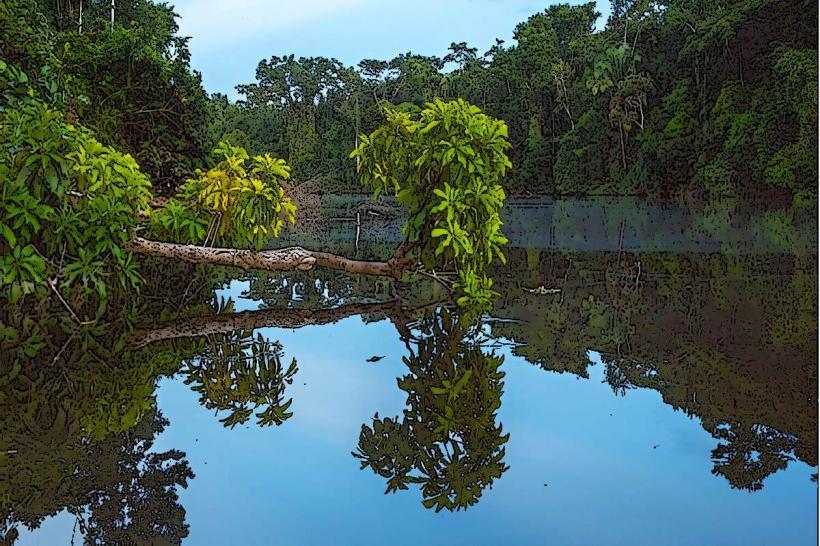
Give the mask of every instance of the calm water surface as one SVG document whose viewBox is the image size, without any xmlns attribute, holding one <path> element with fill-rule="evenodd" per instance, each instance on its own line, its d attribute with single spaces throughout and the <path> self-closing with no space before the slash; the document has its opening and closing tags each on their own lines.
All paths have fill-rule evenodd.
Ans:
<svg viewBox="0 0 820 546">
<path fill-rule="evenodd" d="M 185 536 L 185 544 L 676 544 L 685 545 L 814 544 L 817 539 L 817 228 L 814 209 L 769 210 L 730 201 L 710 206 L 676 207 L 623 200 L 514 204 L 507 213 L 510 265 L 495 272 L 498 301 L 477 327 L 445 303 L 435 282 L 398 286 L 389 281 L 325 272 L 291 275 L 198 272 L 157 265 L 135 324 L 113 322 L 94 334 L 100 346 L 72 340 L 57 360 L 46 348 L 33 358 L 66 366 L 66 374 L 19 372 L 27 384 L 8 388 L 0 440 L 6 530 L 19 530 L 18 544 L 68 544 L 85 534 L 103 543 L 164 543 L 158 536 Z M 318 229 L 276 243 L 302 242 L 366 258 L 389 257 L 401 220 L 348 199 L 328 200 Z M 65 335 L 50 342 L 59 350 Z"/>
</svg>

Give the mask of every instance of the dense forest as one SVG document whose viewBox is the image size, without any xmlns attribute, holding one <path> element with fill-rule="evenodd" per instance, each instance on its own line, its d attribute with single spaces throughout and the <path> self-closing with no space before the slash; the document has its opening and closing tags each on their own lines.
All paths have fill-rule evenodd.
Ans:
<svg viewBox="0 0 820 546">
<path fill-rule="evenodd" d="M 267 152 L 288 159 L 296 183 L 311 181 L 320 191 L 353 192 L 361 187 L 349 156 L 363 134 L 374 130 L 383 119 L 383 106 L 389 103 L 404 111 L 416 111 L 435 98 L 463 98 L 509 125 L 513 168 L 509 185 L 513 192 L 539 194 L 639 194 L 700 196 L 755 193 L 768 188 L 781 188 L 784 194 L 813 198 L 816 192 L 817 104 L 816 1 L 774 0 L 612 0 L 612 12 L 603 31 L 595 32 L 598 14 L 593 3 L 553 5 L 516 26 L 511 45 L 499 40 L 484 53 L 466 43 L 455 43 L 439 58 L 406 53 L 391 60 L 366 59 L 351 68 L 330 57 L 299 58 L 281 51 L 258 64 L 255 82 L 237 86 L 241 99 L 233 103 L 220 93 L 208 96 L 191 67 L 187 39 L 179 36 L 172 7 L 143 0 L 112 3 L 96 0 L 6 0 L 0 8 L 0 83 L 6 103 L 14 93 L 28 93 L 54 105 L 75 121 L 93 130 L 99 140 L 133 155 L 158 192 L 171 194 L 197 167 L 217 161 L 209 153 L 224 138 L 255 153 Z"/>
<path fill-rule="evenodd" d="M 259 63 L 255 81 L 237 86 L 239 101 L 205 91 L 171 5 L 144 0 L 0 0 L 0 478 L 0 527 L 0 542 L 13 543 L 20 527 L 32 529 L 64 509 L 76 517 L 88 543 L 178 542 L 189 533 L 179 492 L 194 476 L 183 452 L 154 450 L 154 440 L 169 424 L 156 403 L 159 380 L 179 377 L 226 427 L 280 425 L 294 415 L 290 388 L 299 369 L 291 350 L 253 330 L 313 327 L 360 315 L 364 324 L 389 319 L 404 347 L 398 389 L 408 396 L 402 417 L 376 417 L 363 424 L 350 461 L 385 478 L 390 492 L 418 485 L 426 508 L 458 511 L 474 504 L 508 468 L 500 412 L 505 375 L 499 350 L 547 371 L 590 377 L 590 350 L 600 353 L 606 382 L 617 396 L 639 388 L 656 390 L 667 404 L 699 419 L 709 435 L 713 472 L 738 489 L 758 491 L 766 478 L 797 460 L 816 466 L 816 254 L 803 252 L 803 216 L 815 217 L 817 190 L 817 3 L 812 0 L 612 0 L 612 13 L 602 31 L 594 3 L 553 5 L 516 26 L 512 44 L 499 41 L 484 53 L 467 43 L 454 43 L 440 58 L 409 54 L 347 66 L 332 58 L 299 58 L 281 51 Z M 549 252 L 557 224 L 591 216 L 550 215 L 525 223 L 551 244 L 518 244 L 502 232 L 501 210 L 508 195 L 537 196 L 620 194 L 709 201 L 693 214 L 695 226 L 725 244 L 724 253 L 672 251 L 631 252 L 623 247 L 627 213 L 589 228 L 614 235 L 611 253 Z M 319 194 L 365 192 L 396 198 L 357 226 L 346 257 L 328 253 Z M 739 226 L 739 197 L 767 196 L 762 222 L 769 253 L 758 256 L 730 246 L 718 231 Z M 262 249 L 297 217 L 300 233 L 318 248 Z M 395 238 L 374 241 L 375 253 L 359 245 L 359 227 L 390 223 Z M 250 311 L 216 295 L 240 274 L 243 299 L 262 303 Z M 586 232 L 573 224 L 564 230 L 586 240 Z M 485 316 L 511 319 L 478 323 Z M 238 274 L 236 267 L 264 272 Z"/>
<path fill-rule="evenodd" d="M 299 179 L 317 178 L 334 188 L 355 189 L 355 176 L 346 164 L 346 151 L 354 147 L 357 134 L 379 122 L 381 104 L 387 102 L 411 109 L 435 97 L 462 97 L 508 123 L 513 141 L 513 188 L 540 194 L 610 193 L 671 194 L 682 191 L 713 195 L 755 191 L 761 186 L 779 186 L 795 192 L 813 191 L 816 184 L 817 57 L 815 19 L 816 3 L 785 1 L 646 1 L 614 0 L 605 32 L 593 32 L 599 15 L 594 4 L 552 6 L 515 27 L 513 45 L 499 41 L 484 54 L 464 43 L 454 43 L 442 58 L 405 54 L 388 61 L 365 59 L 355 67 L 345 67 L 334 59 L 275 56 L 258 64 L 255 83 L 236 87 L 243 99 L 232 105 L 223 95 L 212 98 L 213 129 L 261 149 L 272 148 L 289 157 Z"/>
</svg>

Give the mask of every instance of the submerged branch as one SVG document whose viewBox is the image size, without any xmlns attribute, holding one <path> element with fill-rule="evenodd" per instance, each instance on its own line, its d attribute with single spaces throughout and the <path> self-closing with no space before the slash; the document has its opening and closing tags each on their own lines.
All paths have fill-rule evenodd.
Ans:
<svg viewBox="0 0 820 546">
<path fill-rule="evenodd" d="M 410 319 L 398 301 L 370 303 L 356 303 L 344 305 L 336 308 L 318 310 L 277 308 L 181 319 L 170 322 L 153 329 L 135 330 L 131 337 L 131 346 L 138 348 L 160 341 L 174 339 L 195 337 L 269 327 L 292 329 L 308 326 L 328 324 L 352 316 L 374 313 L 383 313 L 391 317 L 401 330 Z"/>
</svg>

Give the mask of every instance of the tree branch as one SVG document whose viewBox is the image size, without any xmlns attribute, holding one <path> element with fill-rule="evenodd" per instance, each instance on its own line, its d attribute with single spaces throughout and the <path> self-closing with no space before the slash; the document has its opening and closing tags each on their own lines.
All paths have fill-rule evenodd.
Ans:
<svg viewBox="0 0 820 546">
<path fill-rule="evenodd" d="M 199 263 L 269 271 L 309 271 L 316 267 L 321 267 L 353 273 L 400 278 L 408 263 L 406 255 L 399 251 L 389 260 L 385 262 L 356 260 L 329 253 L 313 251 L 299 247 L 259 251 L 224 248 L 206 248 L 198 246 L 154 241 L 136 237 L 126 242 L 125 249 L 133 253 L 193 263 Z"/>
</svg>

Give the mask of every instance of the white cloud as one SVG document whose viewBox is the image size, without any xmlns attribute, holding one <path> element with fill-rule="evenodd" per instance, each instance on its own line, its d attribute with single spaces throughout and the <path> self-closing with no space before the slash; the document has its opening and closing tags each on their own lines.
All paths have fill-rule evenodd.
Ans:
<svg viewBox="0 0 820 546">
<path fill-rule="evenodd" d="M 358 7 L 363 4 L 364 0 L 180 0 L 175 3 L 175 9 L 179 14 L 180 34 L 184 36 L 193 36 L 199 49 L 230 44 L 241 38 L 247 40 L 263 34 L 290 30 L 300 25 Z"/>
</svg>

